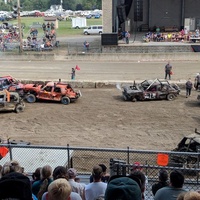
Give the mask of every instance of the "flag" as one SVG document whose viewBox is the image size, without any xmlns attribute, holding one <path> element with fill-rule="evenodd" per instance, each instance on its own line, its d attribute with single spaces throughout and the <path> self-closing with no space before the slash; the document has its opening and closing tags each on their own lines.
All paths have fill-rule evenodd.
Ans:
<svg viewBox="0 0 200 200">
<path fill-rule="evenodd" d="M 77 64 L 75 68 L 76 70 L 80 70 L 80 68 Z"/>
</svg>

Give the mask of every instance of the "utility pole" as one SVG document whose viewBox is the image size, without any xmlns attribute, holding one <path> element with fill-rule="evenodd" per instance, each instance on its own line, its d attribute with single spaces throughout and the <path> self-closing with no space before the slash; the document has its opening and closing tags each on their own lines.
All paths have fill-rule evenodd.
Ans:
<svg viewBox="0 0 200 200">
<path fill-rule="evenodd" d="M 19 34 L 19 38 L 20 42 L 19 51 L 20 53 L 23 52 L 23 46 L 22 31 L 21 23 L 20 10 L 20 0 L 17 0 L 17 12 L 18 20 Z"/>
</svg>

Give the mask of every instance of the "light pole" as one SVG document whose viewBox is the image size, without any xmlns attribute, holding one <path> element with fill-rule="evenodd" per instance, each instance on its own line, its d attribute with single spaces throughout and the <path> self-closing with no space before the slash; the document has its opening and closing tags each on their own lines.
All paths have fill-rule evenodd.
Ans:
<svg viewBox="0 0 200 200">
<path fill-rule="evenodd" d="M 20 10 L 20 0 L 17 0 L 17 11 L 18 21 L 19 33 L 19 37 L 20 43 L 19 50 L 20 54 L 23 50 L 23 46 L 22 31 L 21 23 Z"/>
</svg>

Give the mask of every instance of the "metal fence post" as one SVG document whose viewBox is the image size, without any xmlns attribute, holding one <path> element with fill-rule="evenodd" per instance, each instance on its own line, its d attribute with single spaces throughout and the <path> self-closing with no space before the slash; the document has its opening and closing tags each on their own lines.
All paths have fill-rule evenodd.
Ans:
<svg viewBox="0 0 200 200">
<path fill-rule="evenodd" d="M 71 164 L 70 155 L 70 148 L 68 143 L 67 145 L 67 154 L 68 162 L 67 167 L 70 168 L 70 162 Z"/>
<path fill-rule="evenodd" d="M 127 147 L 127 163 L 130 164 L 129 161 L 130 163 L 130 149 L 131 148 Z M 128 166 L 128 173 L 130 173 L 130 168 Z"/>
<path fill-rule="evenodd" d="M 10 161 L 13 160 L 12 152 L 12 148 L 9 144 L 8 148 L 9 146 L 10 157 Z"/>
</svg>

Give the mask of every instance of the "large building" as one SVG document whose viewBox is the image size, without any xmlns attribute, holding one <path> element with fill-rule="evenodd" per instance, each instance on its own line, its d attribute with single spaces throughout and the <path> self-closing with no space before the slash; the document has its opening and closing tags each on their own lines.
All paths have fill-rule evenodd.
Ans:
<svg viewBox="0 0 200 200">
<path fill-rule="evenodd" d="M 102 0 L 103 17 L 103 21 L 104 33 L 109 33 L 118 32 L 120 26 L 124 30 L 128 30 L 132 32 L 141 30 L 141 27 L 152 30 L 156 27 L 163 28 L 163 31 L 166 27 L 169 29 L 175 27 L 179 30 L 185 27 L 192 31 L 199 27 L 200 29 L 200 0 Z"/>
</svg>

